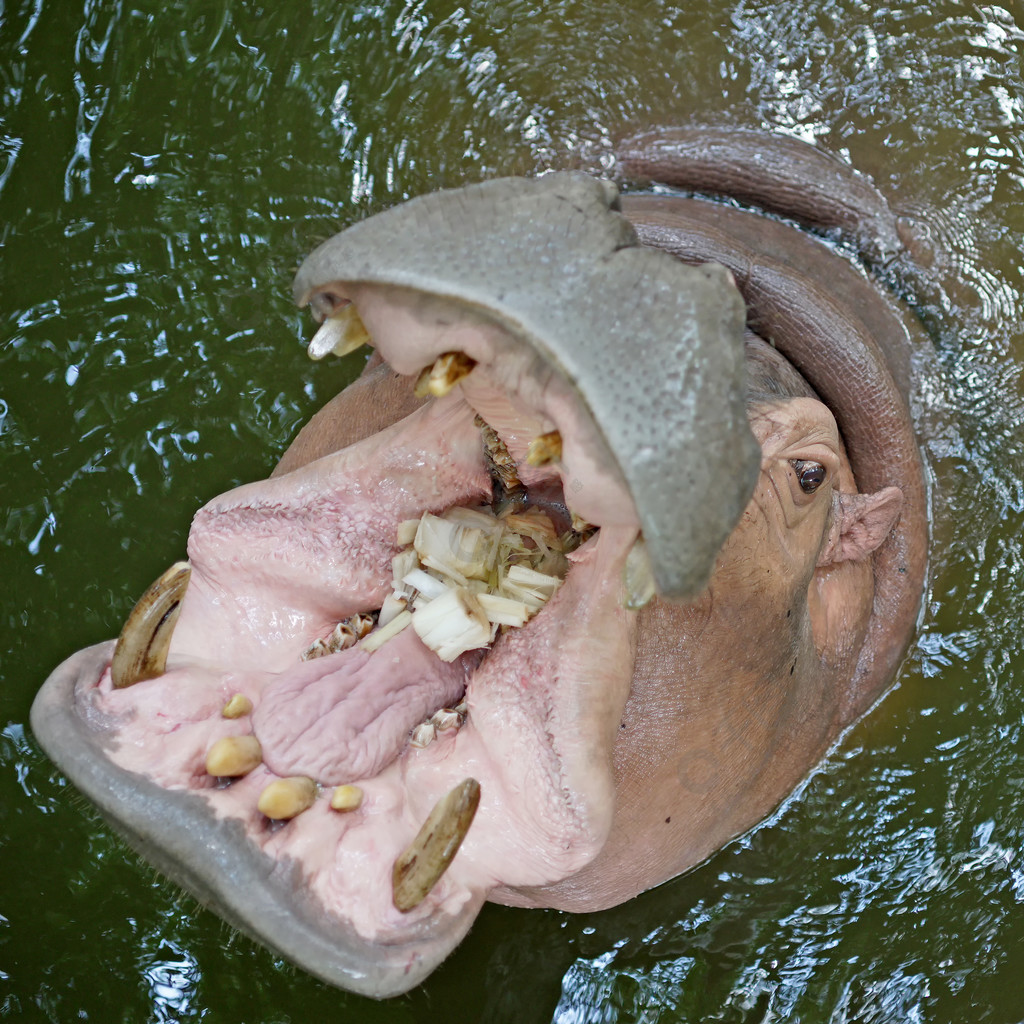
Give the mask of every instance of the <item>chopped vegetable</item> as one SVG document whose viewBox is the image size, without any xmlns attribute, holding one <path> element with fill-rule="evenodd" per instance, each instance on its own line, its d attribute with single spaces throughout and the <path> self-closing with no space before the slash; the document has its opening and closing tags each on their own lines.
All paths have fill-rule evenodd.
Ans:
<svg viewBox="0 0 1024 1024">
<path fill-rule="evenodd" d="M 429 600 L 441 596 L 449 590 L 448 585 L 419 567 L 409 572 L 402 578 L 402 582 L 414 588 Z"/>
<path fill-rule="evenodd" d="M 396 534 L 396 540 L 399 546 L 405 547 L 413 543 L 420 521 L 419 519 L 412 519 L 401 522 L 398 527 Z"/>
<path fill-rule="evenodd" d="M 446 589 L 444 594 L 434 599 L 416 611 L 412 618 L 412 625 L 421 640 L 444 661 L 451 662 L 467 651 L 487 646 L 491 638 L 491 624 L 475 595 L 464 588 Z"/>
<path fill-rule="evenodd" d="M 488 646 L 500 628 L 521 627 L 555 594 L 569 568 L 566 553 L 580 544 L 580 537 L 570 530 L 560 535 L 547 513 L 536 507 L 498 517 L 491 509 L 455 507 L 439 515 L 425 513 L 420 519 L 403 521 L 398 528 L 398 543 L 407 545 L 392 559 L 393 593 L 382 604 L 378 628 L 361 642 L 365 650 L 375 650 L 411 623 L 424 644 L 448 662 L 466 651 Z"/>
<path fill-rule="evenodd" d="M 421 519 L 413 545 L 422 562 L 444 571 L 451 571 L 465 578 L 487 579 L 489 568 L 493 565 L 502 530 L 500 525 L 495 521 L 495 529 L 484 529 L 426 513 Z"/>
<path fill-rule="evenodd" d="M 388 640 L 402 631 L 412 621 L 412 613 L 405 609 L 397 615 L 385 627 L 380 627 L 361 640 L 362 648 L 370 652 L 377 650 Z"/>
<path fill-rule="evenodd" d="M 407 608 L 409 603 L 408 598 L 393 592 L 385 598 L 381 607 L 378 622 L 379 626 L 386 626 L 401 612 Z"/>
<path fill-rule="evenodd" d="M 483 593 L 478 596 L 479 603 L 490 622 L 502 625 L 518 627 L 524 625 L 529 618 L 533 610 L 525 602 L 495 594 Z"/>
</svg>

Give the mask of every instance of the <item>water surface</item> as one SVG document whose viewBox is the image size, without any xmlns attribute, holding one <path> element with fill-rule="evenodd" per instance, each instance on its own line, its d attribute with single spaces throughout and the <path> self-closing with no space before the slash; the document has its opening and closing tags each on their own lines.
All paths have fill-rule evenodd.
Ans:
<svg viewBox="0 0 1024 1024">
<path fill-rule="evenodd" d="M 1024 812 L 1021 533 L 1024 516 L 1024 334 L 1019 296 L 1024 255 L 1024 13 L 1019 6 L 905 3 L 890 8 L 853 0 L 742 2 L 382 3 L 19 0 L 0 4 L 0 618 L 0 1016 L 13 1021 L 429 1021 L 994 1021 L 1024 1020 L 1019 964 L 1024 947 Z M 267 473 L 301 422 L 360 369 L 360 355 L 334 365 L 310 365 L 301 345 L 312 329 L 287 296 L 292 269 L 315 243 L 345 224 L 428 189 L 555 167 L 607 168 L 614 139 L 634 127 L 693 122 L 771 127 L 843 154 L 929 232 L 938 261 L 921 281 L 891 275 L 930 331 L 944 376 L 924 390 L 918 411 L 934 481 L 935 555 L 920 635 L 893 691 L 771 820 L 687 876 L 608 913 L 584 916 L 488 907 L 453 958 L 413 995 L 379 1005 L 329 989 L 240 937 L 158 878 L 116 840 L 36 748 L 26 726 L 31 699 L 49 670 L 74 649 L 115 634 L 139 592 L 182 552 L 191 513 L 212 494 Z"/>
</svg>

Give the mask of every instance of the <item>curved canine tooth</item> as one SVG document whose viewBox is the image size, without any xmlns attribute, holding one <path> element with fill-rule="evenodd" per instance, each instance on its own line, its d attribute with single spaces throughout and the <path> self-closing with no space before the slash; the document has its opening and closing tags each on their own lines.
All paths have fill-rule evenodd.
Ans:
<svg viewBox="0 0 1024 1024">
<path fill-rule="evenodd" d="M 559 461 L 562 455 L 562 439 L 559 431 L 555 430 L 540 435 L 531 441 L 527 450 L 526 460 L 529 465 L 537 467 L 545 466 L 552 462 Z"/>
<path fill-rule="evenodd" d="M 253 735 L 223 737 L 212 745 L 206 756 L 206 772 L 212 776 L 228 778 L 244 776 L 256 768 L 262 761 L 262 751 L 260 741 Z"/>
<path fill-rule="evenodd" d="M 477 363 L 465 353 L 454 351 L 440 355 L 431 367 L 424 368 L 417 379 L 413 393 L 418 397 L 443 397 L 449 393 L 459 381 L 470 373 Z"/>
<path fill-rule="evenodd" d="M 150 586 L 128 616 L 115 648 L 111 663 L 112 682 L 115 688 L 123 688 L 144 680 L 156 678 L 164 673 L 168 649 L 180 609 L 180 604 L 188 584 L 191 570 L 188 562 L 182 561 L 175 563 Z"/>
<path fill-rule="evenodd" d="M 354 305 L 350 303 L 341 308 L 338 312 L 325 319 L 309 343 L 307 351 L 310 358 L 317 361 L 332 353 L 339 356 L 344 356 L 370 342 L 371 339 Z"/>
<path fill-rule="evenodd" d="M 393 901 L 395 908 L 404 913 L 410 911 L 420 904 L 441 877 L 455 856 L 473 821 L 480 800 L 480 786 L 476 779 L 467 778 L 437 802 L 414 840 L 396 860 L 393 869 Z"/>
<path fill-rule="evenodd" d="M 316 798 L 317 786 L 313 779 L 303 776 L 295 776 L 275 780 L 267 785 L 262 791 L 258 801 L 258 810 L 269 818 L 277 820 L 283 820 L 295 817 L 312 806 Z"/>
</svg>

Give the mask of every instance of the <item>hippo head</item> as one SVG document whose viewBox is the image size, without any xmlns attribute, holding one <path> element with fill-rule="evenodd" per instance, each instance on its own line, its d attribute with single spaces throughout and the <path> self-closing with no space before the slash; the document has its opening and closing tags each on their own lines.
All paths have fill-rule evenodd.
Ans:
<svg viewBox="0 0 1024 1024">
<path fill-rule="evenodd" d="M 582 175 L 553 175 L 534 181 L 508 179 L 419 199 L 362 223 L 322 245 L 298 272 L 296 294 L 323 322 L 310 352 L 343 351 L 368 339 L 376 350 L 363 376 L 312 419 L 271 477 L 215 498 L 195 516 L 187 555 L 142 598 L 118 641 L 79 652 L 54 672 L 34 703 L 32 725 L 46 751 L 143 855 L 240 929 L 332 984 L 382 997 L 417 985 L 465 935 L 484 900 L 586 911 L 614 905 L 683 871 L 765 815 L 798 783 L 842 728 L 878 694 L 905 645 L 921 573 L 908 557 L 906 484 L 891 464 L 864 495 L 857 466 L 878 463 L 855 412 L 864 394 L 901 454 L 910 428 L 882 358 L 867 359 L 860 379 L 821 389 L 832 363 L 844 376 L 848 359 L 824 349 L 801 374 L 781 352 L 802 350 L 806 329 L 745 332 L 757 319 L 752 274 L 725 251 L 712 266 L 697 245 L 683 264 L 677 234 L 654 238 L 666 218 L 654 207 L 622 212 L 615 188 Z"/>
</svg>

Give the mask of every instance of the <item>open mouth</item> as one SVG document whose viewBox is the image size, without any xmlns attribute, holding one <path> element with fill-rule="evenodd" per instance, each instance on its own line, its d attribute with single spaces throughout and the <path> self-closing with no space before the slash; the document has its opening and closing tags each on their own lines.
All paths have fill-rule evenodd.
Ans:
<svg viewBox="0 0 1024 1024">
<path fill-rule="evenodd" d="M 210 503 L 196 515 L 189 543 L 191 578 L 166 581 L 161 596 L 129 619 L 109 670 L 87 696 L 92 710 L 118 722 L 113 762 L 170 790 L 199 793 L 219 818 L 239 821 L 250 843 L 301 869 L 306 896 L 352 923 L 372 943 L 399 943 L 423 921 L 452 911 L 497 886 L 544 885 L 572 874 L 591 859 L 605 837 L 613 798 L 609 751 L 631 683 L 634 619 L 622 569 L 638 535 L 628 518 L 574 532 L 556 469 L 523 467 L 519 502 L 495 510 L 488 451 L 465 383 L 445 398 L 432 400 L 388 431 L 278 479 L 242 487 Z M 134 666 L 142 650 L 165 668 L 149 681 L 118 672 L 122 661 Z M 182 600 L 172 637 L 150 625 Z M 452 806 L 419 836 L 435 805 L 453 792 Z M 444 871 L 463 842 L 457 871 Z M 313 841 L 327 862 L 308 858 Z"/>
<path fill-rule="evenodd" d="M 743 407 L 743 304 L 722 268 L 689 268 L 638 245 L 607 184 L 571 174 L 429 196 L 353 228 L 317 251 L 299 273 L 295 291 L 324 321 L 311 352 L 342 351 L 368 338 L 386 364 L 416 387 L 424 403 L 382 430 L 281 476 L 238 488 L 210 502 L 194 518 L 186 563 L 171 568 L 133 611 L 116 649 L 90 649 L 58 670 L 33 713 L 36 730 L 59 765 L 76 762 L 75 781 L 147 857 L 236 925 L 323 979 L 371 995 L 393 995 L 418 983 L 462 938 L 489 892 L 548 886 L 576 874 L 601 851 L 616 799 L 611 757 L 633 674 L 637 609 L 655 594 L 678 599 L 699 592 L 749 496 L 760 460 Z M 478 200 L 491 218 L 482 249 L 467 244 L 461 221 Z M 522 223 L 533 224 L 527 256 L 511 251 Z"/>
</svg>

